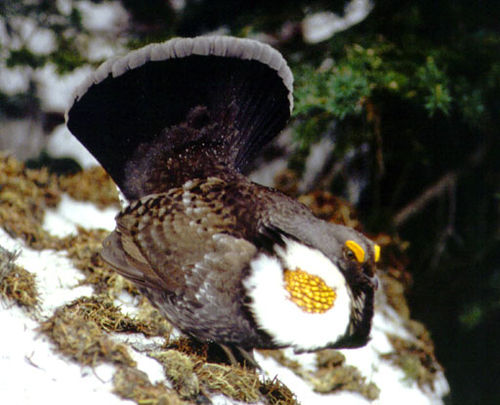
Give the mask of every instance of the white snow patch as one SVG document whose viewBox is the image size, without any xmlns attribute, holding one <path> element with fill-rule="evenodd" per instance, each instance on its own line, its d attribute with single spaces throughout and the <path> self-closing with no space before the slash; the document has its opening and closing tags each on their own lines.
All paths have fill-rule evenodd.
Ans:
<svg viewBox="0 0 500 405">
<path fill-rule="evenodd" d="M 46 146 L 46 149 L 50 156 L 58 158 L 69 157 L 75 160 L 84 168 L 88 168 L 100 165 L 93 155 L 79 142 L 77 138 L 73 136 L 65 124 L 61 124 L 54 129 L 50 136 Z"/>
<path fill-rule="evenodd" d="M 26 246 L 23 242 L 11 238 L 4 230 L 0 228 L 0 246 L 10 251 L 20 252 L 15 264 L 36 275 L 36 284 L 41 302 L 40 309 L 40 315 L 43 317 L 50 317 L 56 308 L 69 302 L 81 296 L 87 296 L 91 295 L 93 291 L 90 286 L 78 286 L 79 282 L 84 278 L 83 274 L 75 268 L 71 261 L 65 256 L 65 252 L 57 252 L 53 250 L 45 250 L 37 251 Z"/>
<path fill-rule="evenodd" d="M 41 123 L 37 120 L 33 118 L 27 118 L 23 119 L 4 119 L 0 127 L 0 150 L 10 153 L 19 160 L 24 160 L 38 156 L 46 141 Z"/>
<path fill-rule="evenodd" d="M 163 338 L 147 338 L 141 334 L 121 334 L 120 337 L 126 337 L 129 339 L 118 339 L 123 343 L 131 346 L 135 349 L 129 351 L 129 353 L 137 365 L 137 368 L 147 374 L 149 379 L 152 384 L 159 382 L 165 382 L 165 376 L 163 366 L 156 360 L 140 352 L 136 347 L 141 347 L 145 350 L 152 350 L 153 348 L 158 351 L 161 350 L 162 345 L 165 343 Z M 142 346 L 138 343 L 139 340 L 142 344 Z M 136 342 L 132 341 L 135 337 Z"/>
<path fill-rule="evenodd" d="M 172 8 L 176 11 L 178 12 L 182 11 L 185 7 L 186 3 L 186 0 L 169 0 L 169 3 Z"/>
<path fill-rule="evenodd" d="M 30 36 L 27 41 L 27 48 L 35 54 L 44 55 L 48 55 L 56 49 L 56 40 L 54 32 L 46 28 L 36 27 Z"/>
<path fill-rule="evenodd" d="M 123 46 L 117 38 L 110 39 L 100 36 L 94 36 L 89 39 L 87 49 L 87 53 L 86 55 L 89 61 L 94 62 L 98 62 L 115 56 L 118 54 L 122 54 L 126 52 L 126 48 Z"/>
<path fill-rule="evenodd" d="M 18 15 L 14 15 L 9 18 L 9 33 L 5 29 L 5 34 L 1 36 L 3 44 L 7 49 L 14 50 L 19 50 L 22 46 L 26 44 L 31 36 L 35 31 L 37 27 L 37 22 L 33 18 L 25 16 Z"/>
<path fill-rule="evenodd" d="M 130 401 L 124 401 L 112 393 L 111 372 L 114 368 L 106 364 L 93 369 L 83 368 L 78 364 L 63 358 L 52 350 L 50 342 L 35 329 L 39 326 L 36 321 L 32 320 L 17 306 L 7 307 L 5 302 L 0 302 L 0 323 L 2 330 L 0 337 L 0 388 L 2 403 L 11 404 L 35 405 L 40 404 L 65 405 L 69 403 L 77 405 L 99 404 L 104 403 L 108 405 L 134 403 Z"/>
<path fill-rule="evenodd" d="M 139 311 L 140 313 L 139 305 L 141 298 L 137 296 L 134 296 L 124 290 L 118 296 L 114 301 L 114 305 L 120 308 L 121 312 L 125 315 L 133 317 L 138 315 Z"/>
<path fill-rule="evenodd" d="M 28 91 L 31 74 L 31 68 L 24 66 L 15 66 L 9 69 L 4 63 L 0 63 L 0 91 L 10 96 Z"/>
<path fill-rule="evenodd" d="M 89 31 L 100 32 L 117 32 L 121 31 L 127 27 L 129 17 L 127 12 L 123 7 L 119 1 L 96 3 L 84 0 L 86 1 L 77 1 L 75 5 L 78 8 L 82 15 L 82 23 Z"/>
<path fill-rule="evenodd" d="M 54 64 L 49 63 L 41 68 L 36 70 L 34 74 L 34 78 L 38 85 L 37 87 L 38 95 L 42 103 L 42 107 L 44 111 L 64 112 L 72 104 L 74 91 L 83 80 L 90 75 L 93 70 L 90 65 L 86 65 L 78 68 L 67 74 L 59 75 Z"/>
<path fill-rule="evenodd" d="M 63 15 L 69 16 L 71 14 L 73 7 L 73 1 L 71 0 L 56 0 L 56 6 L 59 12 Z"/>
<path fill-rule="evenodd" d="M 311 146 L 310 151 L 305 163 L 305 169 L 299 187 L 299 192 L 303 193 L 311 189 L 317 177 L 321 172 L 335 146 L 333 140 L 328 137 L 323 137 L 320 141 Z"/>
<path fill-rule="evenodd" d="M 88 229 L 99 228 L 111 231 L 115 228 L 114 216 L 119 212 L 116 208 L 110 207 L 104 209 L 100 209 L 90 202 L 83 202 L 74 200 L 66 194 L 62 194 L 61 200 L 56 208 L 46 209 L 44 219 L 43 228 L 55 236 L 64 237 L 73 233 L 77 233 L 77 225 Z"/>
<path fill-rule="evenodd" d="M 165 341 L 164 337 L 154 336 L 156 337 L 146 337 L 140 333 L 113 333 L 113 339 L 117 342 L 124 343 L 130 346 L 135 350 L 140 353 L 148 351 L 160 351 L 164 349 Z"/>
<path fill-rule="evenodd" d="M 1 52 L 2 48 L 6 47 L 9 41 L 9 35 L 6 27 L 5 20 L 3 16 L 0 16 L 0 50 Z"/>
<path fill-rule="evenodd" d="M 220 394 L 215 395 L 210 397 L 211 405 L 246 405 L 249 403 L 247 402 L 243 402 L 232 399 L 225 396 L 221 394 Z M 251 403 L 254 405 L 264 405 L 264 403 L 262 402 L 259 402 L 255 403 Z"/>
<path fill-rule="evenodd" d="M 55 33 L 48 28 L 42 27 L 38 21 L 31 17 L 19 15 L 14 15 L 9 18 L 9 32 L 7 30 L 4 18 L 0 20 L 0 44 L 8 50 L 16 50 L 25 47 L 35 54 L 46 55 L 52 53 L 56 48 L 56 40 Z"/>
<path fill-rule="evenodd" d="M 312 43 L 317 43 L 328 39 L 338 32 L 343 31 L 364 20 L 369 14 L 373 8 L 373 2 L 370 0 L 351 0 L 346 6 L 344 10 L 344 16 L 341 17 L 330 11 L 319 12 L 306 16 L 302 23 L 302 31 L 305 42 Z"/>
</svg>

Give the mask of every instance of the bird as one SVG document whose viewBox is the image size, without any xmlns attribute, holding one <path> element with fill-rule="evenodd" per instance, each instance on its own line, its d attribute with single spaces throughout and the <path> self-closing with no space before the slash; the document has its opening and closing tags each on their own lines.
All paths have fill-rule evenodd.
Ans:
<svg viewBox="0 0 500 405">
<path fill-rule="evenodd" d="M 216 343 L 229 353 L 241 353 L 244 358 L 252 358 L 253 349 L 292 348 L 296 353 L 311 352 L 327 348 L 358 348 L 369 342 L 377 286 L 376 265 L 380 255 L 380 247 L 361 233 L 351 228 L 319 219 L 305 206 L 282 192 L 250 181 L 248 171 L 260 151 L 287 126 L 293 107 L 293 75 L 281 53 L 272 47 L 256 40 L 226 36 L 201 36 L 192 38 L 174 38 L 162 43 L 151 44 L 105 62 L 77 89 L 73 103 L 66 115 L 68 129 L 95 157 L 112 178 L 126 200 L 126 206 L 116 215 L 116 228 L 103 242 L 102 257 L 115 271 L 133 282 L 171 324 L 183 333 L 199 341 Z"/>
</svg>

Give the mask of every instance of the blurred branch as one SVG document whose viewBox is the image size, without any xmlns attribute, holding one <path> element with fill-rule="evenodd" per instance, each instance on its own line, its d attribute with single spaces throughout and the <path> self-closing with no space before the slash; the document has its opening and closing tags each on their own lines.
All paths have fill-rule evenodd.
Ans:
<svg viewBox="0 0 500 405">
<path fill-rule="evenodd" d="M 449 188 L 454 186 L 456 183 L 458 175 L 457 171 L 450 171 L 443 176 L 435 183 L 426 189 L 425 191 L 399 211 L 394 217 L 393 221 L 395 226 L 399 227 L 403 224 L 410 218 L 421 211 L 429 202 L 445 193 Z"/>
<path fill-rule="evenodd" d="M 460 170 L 456 169 L 448 172 L 432 185 L 426 189 L 416 198 L 404 207 L 394 216 L 393 221 L 395 227 L 398 228 L 406 222 L 413 216 L 417 214 L 421 211 L 433 200 L 443 195 L 444 193 L 451 192 L 455 187 L 459 177 L 466 169 L 476 166 L 484 157 L 486 148 L 484 146 L 477 149 L 469 158 L 464 166 Z"/>
</svg>

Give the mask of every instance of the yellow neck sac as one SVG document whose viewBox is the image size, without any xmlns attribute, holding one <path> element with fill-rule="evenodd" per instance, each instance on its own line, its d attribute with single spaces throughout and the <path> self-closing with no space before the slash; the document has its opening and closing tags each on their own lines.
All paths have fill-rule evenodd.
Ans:
<svg viewBox="0 0 500 405">
<path fill-rule="evenodd" d="M 285 287 L 290 295 L 289 299 L 306 312 L 313 313 L 324 313 L 333 307 L 337 295 L 335 291 L 328 287 L 320 277 L 310 274 L 300 269 L 294 270 L 285 269 L 284 274 Z"/>
</svg>

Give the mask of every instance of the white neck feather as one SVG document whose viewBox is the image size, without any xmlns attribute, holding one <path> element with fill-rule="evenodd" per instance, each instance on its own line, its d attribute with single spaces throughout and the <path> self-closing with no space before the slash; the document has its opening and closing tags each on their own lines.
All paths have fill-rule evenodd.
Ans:
<svg viewBox="0 0 500 405">
<path fill-rule="evenodd" d="M 285 248 L 277 247 L 276 252 L 279 257 L 261 254 L 252 261 L 250 274 L 244 283 L 249 295 L 252 299 L 251 309 L 258 325 L 270 335 L 278 345 L 290 346 L 299 351 L 306 351 L 315 350 L 333 344 L 345 334 L 349 323 L 351 307 L 351 301 L 345 279 L 337 266 L 328 259 L 324 254 L 317 250 L 291 240 L 286 240 Z M 308 313 L 290 299 L 290 294 L 285 287 L 284 277 L 283 273 L 285 269 L 292 270 L 300 269 L 312 275 L 320 277 L 337 295 L 333 307 L 322 313 Z"/>
</svg>

